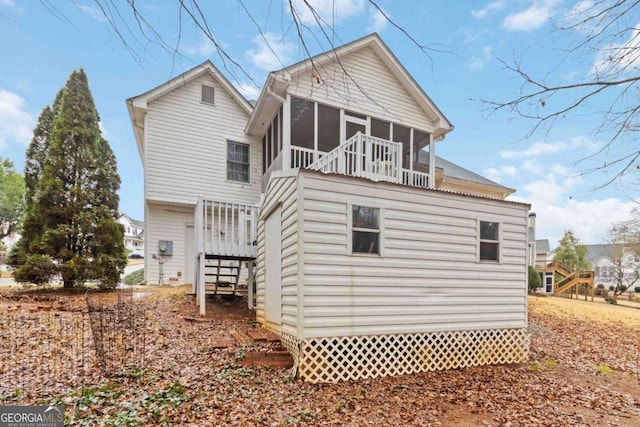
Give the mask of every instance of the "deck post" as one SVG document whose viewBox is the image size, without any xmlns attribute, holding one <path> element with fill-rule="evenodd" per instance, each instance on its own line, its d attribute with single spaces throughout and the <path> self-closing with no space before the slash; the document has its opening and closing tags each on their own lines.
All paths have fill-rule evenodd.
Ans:
<svg viewBox="0 0 640 427">
<path fill-rule="evenodd" d="M 254 306 L 254 300 L 253 287 L 254 277 L 253 260 L 249 260 L 247 263 L 248 267 L 248 277 L 247 281 L 248 295 L 248 308 L 253 310 Z"/>
<path fill-rule="evenodd" d="M 205 256 L 203 253 L 198 255 L 199 264 L 198 273 L 198 296 L 199 312 L 200 316 L 205 316 L 206 312 L 206 307 L 205 270 Z"/>
</svg>

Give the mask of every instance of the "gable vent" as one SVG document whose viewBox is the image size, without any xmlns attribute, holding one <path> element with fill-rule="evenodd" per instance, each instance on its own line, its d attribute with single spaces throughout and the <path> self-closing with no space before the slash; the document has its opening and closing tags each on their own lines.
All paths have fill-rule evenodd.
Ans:
<svg viewBox="0 0 640 427">
<path fill-rule="evenodd" d="M 202 84 L 201 101 L 204 103 L 211 104 L 215 104 L 215 88 L 211 86 L 203 85 Z"/>
</svg>

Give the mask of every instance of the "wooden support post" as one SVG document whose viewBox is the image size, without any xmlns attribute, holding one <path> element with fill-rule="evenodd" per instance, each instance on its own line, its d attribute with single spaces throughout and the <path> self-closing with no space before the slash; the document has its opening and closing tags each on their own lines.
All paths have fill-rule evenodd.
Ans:
<svg viewBox="0 0 640 427">
<path fill-rule="evenodd" d="M 206 312 L 206 299 L 205 284 L 205 254 L 198 254 L 199 261 L 198 278 L 198 290 L 199 312 L 200 316 L 205 316 Z"/>
<path fill-rule="evenodd" d="M 248 308 L 253 310 L 254 306 L 254 302 L 253 285 L 254 279 L 253 260 L 249 260 L 248 263 L 248 277 L 247 281 L 248 293 Z"/>
</svg>

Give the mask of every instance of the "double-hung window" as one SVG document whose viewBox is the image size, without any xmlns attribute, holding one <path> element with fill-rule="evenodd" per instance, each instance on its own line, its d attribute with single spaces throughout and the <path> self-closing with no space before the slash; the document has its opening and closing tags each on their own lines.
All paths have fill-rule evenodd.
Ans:
<svg viewBox="0 0 640 427">
<path fill-rule="evenodd" d="M 500 261 L 500 224 L 497 222 L 479 221 L 479 238 L 480 236 L 479 257 L 480 261 Z"/>
<path fill-rule="evenodd" d="M 227 179 L 230 180 L 242 182 L 249 182 L 249 145 L 230 141 L 228 141 L 227 152 Z"/>
<path fill-rule="evenodd" d="M 352 233 L 352 253 L 375 254 L 380 254 L 381 227 L 380 226 L 381 220 L 380 209 L 371 207 L 352 205 L 352 225 L 351 229 Z"/>
</svg>

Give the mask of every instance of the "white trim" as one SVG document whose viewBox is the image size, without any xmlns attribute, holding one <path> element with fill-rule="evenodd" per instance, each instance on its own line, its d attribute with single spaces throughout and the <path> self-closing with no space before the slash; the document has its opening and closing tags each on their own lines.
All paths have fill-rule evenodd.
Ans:
<svg viewBox="0 0 640 427">
<path fill-rule="evenodd" d="M 385 235 L 384 228 L 385 208 L 381 204 L 373 203 L 369 201 L 361 202 L 355 200 L 347 204 L 347 255 L 351 256 L 380 257 L 384 257 L 384 249 Z M 353 206 L 358 206 L 378 209 L 378 228 L 377 232 L 372 229 L 356 228 L 353 227 Z M 353 252 L 353 231 L 362 231 L 366 232 L 377 233 L 378 237 L 378 253 L 369 253 Z"/>
<path fill-rule="evenodd" d="M 477 218 L 476 243 L 476 261 L 479 263 L 495 263 L 502 264 L 503 232 L 503 223 L 494 219 L 483 217 Z M 497 251 L 497 260 L 486 260 L 480 259 L 480 247 L 482 241 L 490 243 L 497 243 L 498 246 Z M 481 222 L 490 223 L 498 223 L 498 240 L 481 239 Z"/>
<path fill-rule="evenodd" d="M 251 183 L 251 154 L 252 156 L 251 147 L 250 143 L 241 142 L 229 139 L 226 139 L 225 162 L 225 181 L 231 183 L 236 183 L 247 184 Z M 247 181 L 242 181 L 229 178 L 228 169 L 228 155 L 229 143 L 244 145 L 248 147 L 248 161 L 247 168 L 248 166 L 247 177 Z"/>
</svg>

